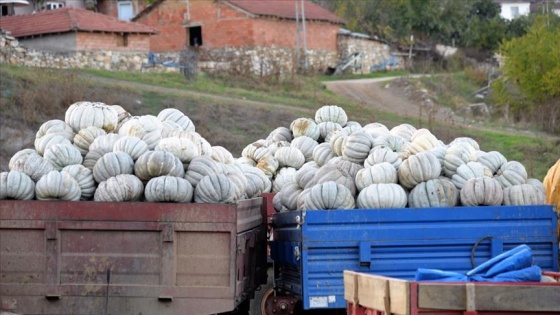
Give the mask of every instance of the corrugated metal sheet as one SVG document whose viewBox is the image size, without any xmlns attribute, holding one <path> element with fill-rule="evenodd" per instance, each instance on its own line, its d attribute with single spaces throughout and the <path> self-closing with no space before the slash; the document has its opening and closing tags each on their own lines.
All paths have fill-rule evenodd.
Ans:
<svg viewBox="0 0 560 315">
<path fill-rule="evenodd" d="M 556 215 L 551 206 L 528 206 L 504 207 L 470 207 L 415 209 L 343 210 L 279 213 L 274 216 L 274 238 L 272 256 L 280 269 L 289 264 L 300 273 L 300 277 L 294 276 L 292 271 L 289 278 L 279 274 L 276 280 L 279 286 L 287 290 L 291 287 L 302 289 L 292 293 L 303 297 L 304 308 L 345 308 L 343 274 L 343 269 L 413 280 L 417 268 L 429 268 L 463 272 L 472 269 L 471 252 L 476 265 L 522 243 L 532 247 L 534 263 L 546 270 L 557 270 L 558 252 L 558 242 L 556 238 Z M 301 252 L 299 260 L 292 253 Z"/>
</svg>

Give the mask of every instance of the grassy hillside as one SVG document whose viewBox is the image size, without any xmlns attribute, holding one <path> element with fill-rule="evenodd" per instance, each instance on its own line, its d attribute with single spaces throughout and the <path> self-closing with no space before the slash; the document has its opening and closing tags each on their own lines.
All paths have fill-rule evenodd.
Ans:
<svg viewBox="0 0 560 315">
<path fill-rule="evenodd" d="M 267 136 L 272 130 L 280 126 L 288 127 L 293 120 L 299 117 L 314 117 L 316 110 L 323 105 L 334 104 L 345 108 L 349 119 L 362 123 L 381 122 L 390 128 L 401 123 L 409 123 L 422 128 L 418 121 L 405 120 L 395 115 L 374 111 L 362 104 L 344 99 L 324 89 L 320 77 L 303 77 L 297 76 L 278 79 L 241 78 L 237 77 L 200 75 L 195 82 L 187 82 L 180 74 L 170 73 L 155 74 L 96 71 L 71 71 L 15 67 L 3 65 L 0 69 L 0 100 L 2 115 L 2 126 L 29 130 L 28 134 L 34 134 L 42 123 L 50 119 L 63 119 L 67 107 L 74 102 L 86 100 L 120 105 L 134 115 L 156 115 L 164 108 L 172 107 L 181 110 L 193 120 L 197 131 L 213 145 L 224 146 L 237 156 L 247 144 Z M 479 142 L 483 151 L 501 151 L 508 160 L 518 160 L 526 166 L 531 176 L 542 180 L 547 170 L 560 156 L 559 144 L 550 138 L 521 135 L 507 131 L 495 131 L 466 129 L 439 121 L 431 129 L 436 136 L 446 142 L 460 136 L 471 136 Z M 33 145 L 33 138 L 29 137 L 23 145 L 29 147 Z M 5 171 L 7 162 L 2 161 L 1 169 Z"/>
</svg>

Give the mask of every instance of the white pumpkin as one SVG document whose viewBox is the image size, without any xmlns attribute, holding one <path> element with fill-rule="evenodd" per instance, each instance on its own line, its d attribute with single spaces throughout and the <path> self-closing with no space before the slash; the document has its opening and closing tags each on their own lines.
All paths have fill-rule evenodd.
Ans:
<svg viewBox="0 0 560 315">
<path fill-rule="evenodd" d="M 38 200 L 54 200 L 75 201 L 79 201 L 81 196 L 81 190 L 77 181 L 67 172 L 51 171 L 38 180 L 35 186 L 35 195 Z"/>
<path fill-rule="evenodd" d="M 70 165 L 63 168 L 61 172 L 67 172 L 78 182 L 81 192 L 80 200 L 90 200 L 93 196 L 95 192 L 97 186 L 95 181 L 93 177 L 93 172 L 89 169 L 82 165 Z"/>
<path fill-rule="evenodd" d="M 447 148 L 446 154 L 444 159 L 443 170 L 446 176 L 450 178 L 455 174 L 458 167 L 469 162 L 473 162 L 477 160 L 476 149 L 471 145 L 467 142 L 461 142 L 451 145 Z"/>
<path fill-rule="evenodd" d="M 107 180 L 111 177 L 122 174 L 133 174 L 135 164 L 132 158 L 127 153 L 123 152 L 109 152 L 101 157 L 95 164 L 93 168 L 93 177 L 97 183 L 99 183 Z"/>
<path fill-rule="evenodd" d="M 166 175 L 171 176 L 183 177 L 185 174 L 182 162 L 174 155 L 172 153 L 163 151 L 148 151 L 139 157 L 134 164 L 134 173 L 140 180 L 147 181 L 152 178 Z"/>
<path fill-rule="evenodd" d="M 325 164 L 318 169 L 315 173 L 313 177 L 307 184 L 304 188 L 311 188 L 316 185 L 322 184 L 327 182 L 332 181 L 338 184 L 345 186 L 354 196 L 356 192 L 356 188 L 354 180 L 355 176 L 350 173 L 349 170 L 336 164 Z"/>
<path fill-rule="evenodd" d="M 457 205 L 459 201 L 459 191 L 449 179 L 445 178 L 439 178 L 437 179 L 433 179 L 420 183 L 411 190 L 408 196 L 408 203 L 409 207 L 414 208 L 443 207 L 453 207 Z"/>
<path fill-rule="evenodd" d="M 504 205 L 541 205 L 545 204 L 545 191 L 538 186 L 529 184 L 522 184 L 506 187 L 503 192 L 504 196 L 503 201 Z"/>
<path fill-rule="evenodd" d="M 349 161 L 360 164 L 363 164 L 365 160 L 368 156 L 373 144 L 373 140 L 369 134 L 363 131 L 359 131 L 352 134 L 346 137 L 343 142 L 342 149 L 342 158 Z"/>
<path fill-rule="evenodd" d="M 491 170 L 493 174 L 496 174 L 505 163 L 507 163 L 507 160 L 500 152 L 496 151 L 485 152 L 483 151 L 477 151 L 477 161 L 487 167 Z"/>
<path fill-rule="evenodd" d="M 298 169 L 307 161 L 304 155 L 301 150 L 296 147 L 286 147 L 284 148 L 280 148 L 275 152 L 274 157 L 278 162 L 279 167 L 292 167 Z"/>
<path fill-rule="evenodd" d="M 468 180 L 460 191 L 460 201 L 463 206 L 494 206 L 501 205 L 503 200 L 503 189 L 499 182 L 493 178 L 485 177 L 476 177 Z"/>
<path fill-rule="evenodd" d="M 331 122 L 336 123 L 342 126 L 344 126 L 347 124 L 348 118 L 346 113 L 344 109 L 338 106 L 334 105 L 325 105 L 318 109 L 315 114 L 315 122 L 318 124 L 324 122 Z"/>
<path fill-rule="evenodd" d="M 318 139 L 322 139 L 326 142 L 330 142 L 330 137 L 337 131 L 342 129 L 343 128 L 340 124 L 333 122 L 328 121 L 326 122 L 322 122 L 318 123 L 318 125 L 320 133 L 320 138 Z"/>
<path fill-rule="evenodd" d="M 35 149 L 37 153 L 43 156 L 45 152 L 50 146 L 61 143 L 67 144 L 71 145 L 71 142 L 63 136 L 59 134 L 48 134 L 40 138 L 35 139 L 34 144 Z"/>
<path fill-rule="evenodd" d="M 334 152 L 333 152 L 329 143 L 321 143 L 316 146 L 313 150 L 313 159 L 317 164 L 317 165 L 321 166 L 327 163 L 328 161 L 336 156 Z"/>
<path fill-rule="evenodd" d="M 302 188 L 307 186 L 308 182 L 312 180 L 316 172 L 319 168 L 318 164 L 314 162 L 306 162 L 295 174 L 295 179 L 297 184 Z"/>
<path fill-rule="evenodd" d="M 364 162 L 364 167 L 370 167 L 374 165 L 386 162 L 391 164 L 396 169 L 398 169 L 402 163 L 402 159 L 400 157 L 398 153 L 394 152 L 389 148 L 384 146 L 373 147 L 368 156 Z"/>
<path fill-rule="evenodd" d="M 414 133 L 418 130 L 413 126 L 409 124 L 403 123 L 405 124 L 401 124 L 394 127 L 390 130 L 390 134 L 398 136 L 405 140 L 406 142 L 410 142 Z"/>
<path fill-rule="evenodd" d="M 460 189 L 465 185 L 466 181 L 472 178 L 483 177 L 493 177 L 491 170 L 482 164 L 478 162 L 469 162 L 466 164 L 464 164 L 458 167 L 455 174 L 453 175 L 451 179 L 456 188 Z"/>
<path fill-rule="evenodd" d="M 356 200 L 356 207 L 360 209 L 372 209 L 395 208 L 402 208 L 406 207 L 407 201 L 407 195 L 404 189 L 400 185 L 394 184 L 373 184 L 361 190 Z"/>
<path fill-rule="evenodd" d="M 266 176 L 264 172 L 257 168 L 245 165 L 240 165 L 247 180 L 247 184 L 245 188 L 245 193 L 248 198 L 252 198 L 256 197 L 261 196 L 262 193 L 267 193 L 271 191 L 272 183 L 270 179 Z"/>
<path fill-rule="evenodd" d="M 264 157 L 271 154 L 267 146 L 263 143 L 257 142 L 253 142 L 245 147 L 242 152 L 242 156 L 253 160 L 256 162 L 258 162 Z"/>
<path fill-rule="evenodd" d="M 211 158 L 217 161 L 222 163 L 229 164 L 233 163 L 234 159 L 233 155 L 225 148 L 221 146 L 214 146 L 213 145 L 212 150 Z"/>
<path fill-rule="evenodd" d="M 346 187 L 333 181 L 329 181 L 313 186 L 310 192 L 305 196 L 304 206 L 306 210 L 322 210 L 345 209 L 353 209 L 355 206 L 355 200 L 352 192 Z"/>
<path fill-rule="evenodd" d="M 308 136 L 314 140 L 318 140 L 320 135 L 320 131 L 318 126 L 313 119 L 306 118 L 299 118 L 295 120 L 290 124 L 290 129 L 295 139 L 296 137 L 303 136 Z"/>
<path fill-rule="evenodd" d="M 94 200 L 98 202 L 119 202 L 138 201 L 142 199 L 144 190 L 144 186 L 141 180 L 135 176 L 130 174 L 121 174 L 114 177 L 111 177 L 105 181 L 101 182 L 95 192 L 94 196 Z"/>
<path fill-rule="evenodd" d="M 313 152 L 314 148 L 318 145 L 318 142 L 309 137 L 305 136 L 301 136 L 296 138 L 291 142 L 290 146 L 298 149 L 302 152 L 305 158 L 305 161 L 308 162 L 313 160 Z"/>
<path fill-rule="evenodd" d="M 511 161 L 502 165 L 502 166 L 495 177 L 502 186 L 502 188 L 506 188 L 511 186 L 525 184 L 527 181 L 528 175 L 526 170 L 524 166 L 519 162 L 515 161 Z"/>
<path fill-rule="evenodd" d="M 49 120 L 41 125 L 36 135 L 36 139 L 40 138 L 48 134 L 57 134 L 62 136 L 70 141 L 72 141 L 74 137 L 74 132 L 72 128 L 62 120 L 55 119 L 53 120 Z"/>
<path fill-rule="evenodd" d="M 147 144 L 142 140 L 136 137 L 126 136 L 122 136 L 114 143 L 113 148 L 113 152 L 122 152 L 126 153 L 135 161 L 143 154 L 149 150 Z"/>
<path fill-rule="evenodd" d="M 89 147 L 97 137 L 108 134 L 103 129 L 94 126 L 90 126 L 80 130 L 75 135 L 73 139 L 73 143 L 79 150 L 83 157 L 89 152 Z"/>
<path fill-rule="evenodd" d="M 158 144 L 153 150 L 158 151 L 168 152 L 172 154 L 178 158 L 182 163 L 187 163 L 191 162 L 194 158 L 200 156 L 199 147 L 189 139 L 185 137 L 168 137 L 160 140 Z"/>
<path fill-rule="evenodd" d="M 50 146 L 45 152 L 44 155 L 44 159 L 50 162 L 54 166 L 56 170 L 62 170 L 65 166 L 79 164 L 83 163 L 83 158 L 80 152 L 76 147 L 71 144 L 67 143 L 61 143 Z"/>
<path fill-rule="evenodd" d="M 183 114 L 180 110 L 172 108 L 167 108 L 159 112 L 157 116 L 158 119 L 163 122 L 167 121 L 171 121 L 179 125 L 183 129 L 181 130 L 192 132 L 190 131 L 195 131 L 195 127 L 193 123 L 189 117 Z"/>
<path fill-rule="evenodd" d="M 297 210 L 297 200 L 299 196 L 303 190 L 297 183 L 290 183 L 282 187 L 280 195 L 280 202 L 288 211 Z"/>
<path fill-rule="evenodd" d="M 186 179 L 190 182 L 193 187 L 196 187 L 198 183 L 204 176 L 223 173 L 223 171 L 218 162 L 214 161 L 214 160 L 207 156 L 198 156 L 193 159 L 189 164 L 184 177 Z"/>
<path fill-rule="evenodd" d="M 197 203 L 230 203 L 235 201 L 236 191 L 234 184 L 229 180 L 227 176 L 223 174 L 211 174 L 203 177 L 196 186 L 194 193 L 194 201 Z"/>
<path fill-rule="evenodd" d="M 150 150 L 154 149 L 162 138 L 162 129 L 163 129 L 161 121 L 155 116 L 149 115 L 145 115 L 143 116 L 130 118 L 126 123 L 124 123 L 118 131 L 118 134 L 122 136 L 132 136 L 137 137 L 145 141 L 148 146 Z"/>
<path fill-rule="evenodd" d="M 267 140 L 272 140 L 273 142 L 277 142 L 284 141 L 291 142 L 293 138 L 292 132 L 288 128 L 284 127 L 278 127 L 271 132 L 267 138 Z"/>
<path fill-rule="evenodd" d="M 76 132 L 82 129 L 92 126 L 98 127 L 109 133 L 115 131 L 117 127 L 119 119 L 119 116 L 116 110 L 112 107 L 103 103 L 95 102 L 78 102 L 69 106 L 65 114 L 65 122 Z"/>
<path fill-rule="evenodd" d="M 373 184 L 386 183 L 397 183 L 398 181 L 397 171 L 389 162 L 384 162 L 359 170 L 356 175 L 355 178 L 356 189 L 357 188 L 359 192 L 368 186 Z"/>
<path fill-rule="evenodd" d="M 427 181 L 431 179 L 435 179 L 439 177 L 442 169 L 439 161 L 435 155 L 428 151 L 424 151 L 410 157 L 404 161 L 403 161 L 398 170 L 399 183 L 406 188 L 412 188 L 418 184 Z"/>
<path fill-rule="evenodd" d="M 119 139 L 123 137 L 124 136 L 114 133 L 110 133 L 105 135 L 101 135 L 95 138 L 91 144 L 90 143 L 89 150 L 103 149 L 101 150 L 108 152 L 113 151 L 114 145 Z"/>
<path fill-rule="evenodd" d="M 35 196 L 35 182 L 26 174 L 22 172 L 17 171 L 1 172 L 0 175 L 0 200 L 6 199 L 23 200 L 32 200 Z"/>
<path fill-rule="evenodd" d="M 161 177 L 156 177 L 149 180 L 145 187 L 144 194 L 147 201 L 152 202 L 181 202 L 188 203 L 192 201 L 194 190 L 191 184 L 185 179 L 173 176 L 159 176 Z"/>
<path fill-rule="evenodd" d="M 295 168 L 289 167 L 283 167 L 278 170 L 278 171 L 275 176 L 273 182 L 272 191 L 274 192 L 278 192 L 285 186 L 289 184 L 297 184 L 296 178 L 296 174 L 297 170 Z"/>
<path fill-rule="evenodd" d="M 9 165 L 9 169 L 12 171 L 17 171 L 22 172 L 26 174 L 31 177 L 33 181 L 37 181 L 43 176 L 55 169 L 52 163 L 40 156 L 35 150 L 31 149 L 24 149 L 14 154 L 10 160 Z"/>
<path fill-rule="evenodd" d="M 266 176 L 267 176 L 272 179 L 276 173 L 276 172 L 280 166 L 279 161 L 273 155 L 269 154 L 260 159 L 256 166 L 256 167 L 264 172 Z M 292 149 L 292 148 L 288 148 L 288 149 Z M 298 150 L 294 148 L 293 148 L 295 150 Z M 288 166 L 290 165 L 285 165 Z"/>
<path fill-rule="evenodd" d="M 107 151 L 103 149 L 95 149 L 97 150 L 92 150 L 88 152 L 85 156 L 83 160 L 82 165 L 89 169 L 93 171 L 93 169 L 98 160 L 102 158 L 105 154 L 112 152 L 113 151 Z"/>
</svg>

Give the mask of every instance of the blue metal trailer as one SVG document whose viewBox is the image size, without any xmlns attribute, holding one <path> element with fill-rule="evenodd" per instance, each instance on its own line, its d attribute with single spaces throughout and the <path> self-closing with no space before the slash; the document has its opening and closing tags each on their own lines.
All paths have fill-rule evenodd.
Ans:
<svg viewBox="0 0 560 315">
<path fill-rule="evenodd" d="M 346 305 L 344 294 L 343 271 L 348 270 L 412 280 L 418 268 L 439 269 L 464 273 L 488 259 L 522 244 L 527 244 L 532 250 L 534 264 L 548 271 L 558 271 L 558 249 L 557 228 L 558 216 L 553 206 L 513 206 L 398 209 L 312 210 L 273 214 L 272 218 L 273 236 L 271 243 L 271 254 L 274 264 L 274 278 L 275 296 L 264 302 L 269 311 L 299 303 L 304 310 L 319 309 L 344 309 Z"/>
</svg>

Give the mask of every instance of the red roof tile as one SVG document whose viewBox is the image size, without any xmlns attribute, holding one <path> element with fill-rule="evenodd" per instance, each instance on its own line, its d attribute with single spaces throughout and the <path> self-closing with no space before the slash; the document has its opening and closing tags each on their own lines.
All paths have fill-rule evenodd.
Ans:
<svg viewBox="0 0 560 315">
<path fill-rule="evenodd" d="M 276 17 L 290 19 L 296 19 L 295 8 L 296 2 L 293 0 L 226 0 L 227 2 L 248 12 L 256 15 Z M 329 11 L 316 4 L 304 0 L 304 11 L 306 20 L 316 20 L 325 21 L 338 24 L 345 24 L 345 21 Z"/>
<path fill-rule="evenodd" d="M 11 32 L 14 37 L 22 37 L 36 35 L 68 32 L 75 31 L 109 32 L 120 33 L 158 33 L 155 29 L 139 23 L 123 21 L 113 17 L 91 11 L 73 7 L 65 7 L 60 9 L 41 11 L 36 13 L 23 15 L 5 16 L 0 19 L 0 28 Z"/>
</svg>

